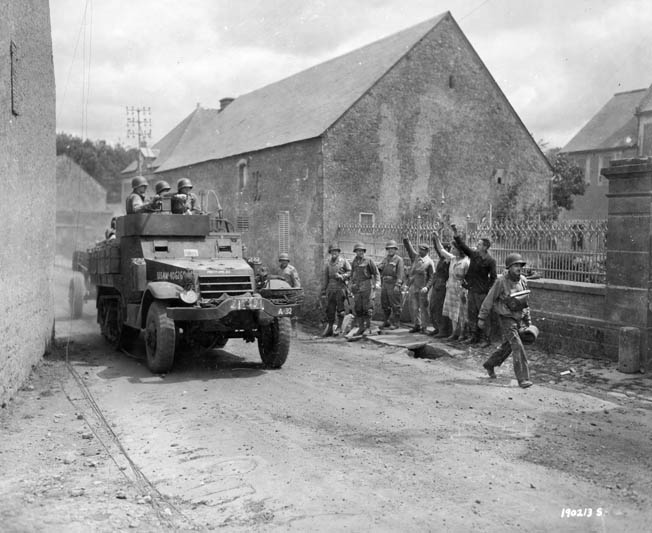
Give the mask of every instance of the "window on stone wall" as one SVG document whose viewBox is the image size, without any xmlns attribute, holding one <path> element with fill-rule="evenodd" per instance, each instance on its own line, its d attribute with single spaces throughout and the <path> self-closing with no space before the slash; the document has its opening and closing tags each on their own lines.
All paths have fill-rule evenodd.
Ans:
<svg viewBox="0 0 652 533">
<path fill-rule="evenodd" d="M 601 171 L 604 167 L 609 167 L 610 161 L 615 158 L 615 154 L 610 154 L 606 155 L 601 155 L 598 157 L 597 186 L 604 186 L 607 180 L 602 176 Z"/>
<path fill-rule="evenodd" d="M 504 169 L 500 168 L 496 168 L 494 172 L 494 180 L 495 184 L 499 185 L 503 185 L 504 183 Z"/>
<path fill-rule="evenodd" d="M 585 182 L 589 184 L 591 183 L 592 179 L 591 173 L 592 169 L 592 164 L 591 160 L 592 160 L 591 156 L 587 156 L 585 162 Z"/>
<path fill-rule="evenodd" d="M 290 215 L 289 211 L 280 211 L 278 214 L 279 243 L 279 247 L 278 249 L 279 253 L 289 253 L 290 227 L 289 229 L 290 219 Z"/>
<path fill-rule="evenodd" d="M 247 184 L 248 178 L 248 167 L 246 159 L 242 159 L 237 163 L 238 175 L 238 192 L 242 192 L 245 188 Z"/>
<path fill-rule="evenodd" d="M 371 234 L 372 230 L 371 226 L 373 226 L 375 222 L 375 215 L 372 213 L 359 213 L 359 224 L 362 226 L 369 226 L 368 228 L 364 228 L 364 227 L 360 229 L 360 233 Z"/>
<path fill-rule="evenodd" d="M 237 215 L 236 220 L 236 227 L 238 232 L 248 232 L 250 224 L 249 215 Z"/>
</svg>

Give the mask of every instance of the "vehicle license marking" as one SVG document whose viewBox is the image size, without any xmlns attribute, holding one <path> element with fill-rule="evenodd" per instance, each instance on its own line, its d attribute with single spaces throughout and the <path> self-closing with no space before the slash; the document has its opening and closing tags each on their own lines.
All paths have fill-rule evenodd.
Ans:
<svg viewBox="0 0 652 533">
<path fill-rule="evenodd" d="M 262 299 L 258 298 L 248 298 L 246 299 L 235 299 L 232 301 L 231 308 L 233 310 L 239 310 L 262 309 L 263 307 L 263 303 Z"/>
</svg>

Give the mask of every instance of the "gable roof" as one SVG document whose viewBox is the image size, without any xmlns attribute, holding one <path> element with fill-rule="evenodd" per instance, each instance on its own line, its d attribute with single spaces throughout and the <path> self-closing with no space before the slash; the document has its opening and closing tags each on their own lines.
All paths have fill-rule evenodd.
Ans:
<svg viewBox="0 0 652 533">
<path fill-rule="evenodd" d="M 605 105 L 567 144 L 561 151 L 566 152 L 590 151 L 604 149 L 630 147 L 637 143 L 638 133 L 638 121 L 636 115 L 637 109 L 648 89 L 640 89 L 615 94 Z M 631 139 L 629 144 L 627 138 Z"/>
<path fill-rule="evenodd" d="M 186 128 L 171 154 L 165 158 L 159 156 L 160 163 L 156 173 L 205 161 L 218 159 L 317 137 L 321 135 L 335 122 L 388 71 L 428 33 L 451 14 L 447 12 L 407 29 L 237 98 L 224 109 L 202 123 L 202 128 Z M 154 146 L 164 150 L 160 144 L 181 126 L 183 122 Z"/>
</svg>

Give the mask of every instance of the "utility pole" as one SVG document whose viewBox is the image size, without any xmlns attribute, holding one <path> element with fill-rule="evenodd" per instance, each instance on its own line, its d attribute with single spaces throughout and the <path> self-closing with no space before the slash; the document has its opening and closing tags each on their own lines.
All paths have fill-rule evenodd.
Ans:
<svg viewBox="0 0 652 533">
<path fill-rule="evenodd" d="M 142 107 L 126 106 L 127 118 L 127 138 L 132 138 L 137 139 L 138 157 L 138 175 L 142 174 L 142 158 L 140 149 L 147 146 L 147 139 L 151 139 L 151 107 Z"/>
</svg>

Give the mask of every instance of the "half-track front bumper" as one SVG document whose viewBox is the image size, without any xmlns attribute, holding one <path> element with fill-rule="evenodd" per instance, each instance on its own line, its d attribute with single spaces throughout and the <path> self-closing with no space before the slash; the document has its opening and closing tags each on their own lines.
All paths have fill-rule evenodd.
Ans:
<svg viewBox="0 0 652 533">
<path fill-rule="evenodd" d="M 176 321 L 212 321 L 219 320 L 231 313 L 237 311 L 249 311 L 258 313 L 261 318 L 289 317 L 293 315 L 294 311 L 294 305 L 279 306 L 264 298 L 260 297 L 250 297 L 245 296 L 226 298 L 216 306 L 204 307 L 199 306 L 185 307 L 167 307 L 167 316 Z"/>
</svg>

